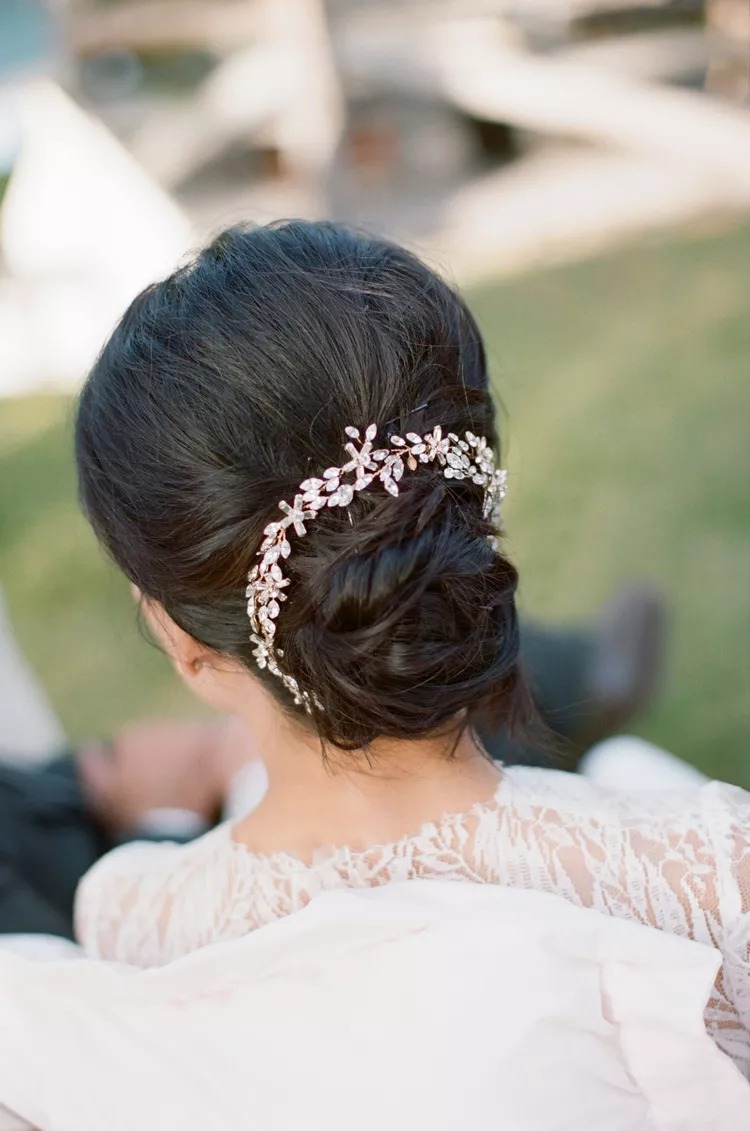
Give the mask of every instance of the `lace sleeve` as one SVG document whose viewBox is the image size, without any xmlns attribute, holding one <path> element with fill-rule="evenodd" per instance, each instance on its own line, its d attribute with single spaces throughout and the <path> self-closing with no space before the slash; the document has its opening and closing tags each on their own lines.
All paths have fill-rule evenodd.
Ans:
<svg viewBox="0 0 750 1131">
<path fill-rule="evenodd" d="M 552 771 L 517 768 L 506 771 L 506 805 L 500 809 L 500 830 L 489 829 L 481 844 L 486 858 L 492 860 L 495 882 L 551 892 L 614 917 L 628 919 L 713 946 L 722 953 L 722 966 L 705 1016 L 713 1037 L 739 1063 L 750 1066 L 750 793 L 718 782 L 683 791 L 626 791 L 605 789 L 580 777 Z"/>
<path fill-rule="evenodd" d="M 75 909 L 76 935 L 88 956 L 118 961 L 141 967 L 158 966 L 220 937 L 232 910 L 232 895 L 236 887 L 230 883 L 230 871 L 227 866 L 227 826 L 220 826 L 189 844 L 135 842 L 117 849 L 105 856 L 83 877 L 76 895 Z"/>
<path fill-rule="evenodd" d="M 158 964 L 169 917 L 169 875 L 179 858 L 181 846 L 173 843 L 145 843 L 136 842 L 114 850 L 101 859 L 83 878 L 77 890 L 75 904 L 75 928 L 77 938 L 89 957 L 114 960 L 142 966 Z M 144 926 L 142 911 L 145 905 L 149 907 L 148 928 Z"/>
<path fill-rule="evenodd" d="M 723 935 L 720 947 L 724 956 L 722 978 L 727 997 L 733 1004 L 745 1028 L 750 1032 L 750 794 L 741 789 L 717 783 L 705 788 L 705 800 L 707 811 L 707 826 L 713 838 L 718 880 L 719 912 Z"/>
</svg>

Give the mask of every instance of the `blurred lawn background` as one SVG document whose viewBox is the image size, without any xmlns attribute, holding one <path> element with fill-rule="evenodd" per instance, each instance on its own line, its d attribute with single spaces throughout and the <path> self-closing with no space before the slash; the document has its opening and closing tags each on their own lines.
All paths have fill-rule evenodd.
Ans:
<svg viewBox="0 0 750 1131">
<path fill-rule="evenodd" d="M 750 227 L 649 240 L 590 260 L 485 285 L 469 295 L 487 336 L 497 390 L 505 406 L 506 461 L 512 476 L 507 515 L 510 547 L 521 567 L 523 610 L 538 619 L 561 622 L 590 617 L 620 583 L 638 576 L 655 580 L 667 595 L 672 618 L 666 686 L 655 708 L 632 728 L 715 775 L 750 787 L 750 558 L 748 421 L 750 417 Z M 112 733 L 121 723 L 158 714 L 195 714 L 198 709 L 178 685 L 165 658 L 143 640 L 126 585 L 100 553 L 77 508 L 71 437 L 73 402 L 59 395 L 0 401 L 0 574 L 17 634 L 71 737 Z"/>
</svg>

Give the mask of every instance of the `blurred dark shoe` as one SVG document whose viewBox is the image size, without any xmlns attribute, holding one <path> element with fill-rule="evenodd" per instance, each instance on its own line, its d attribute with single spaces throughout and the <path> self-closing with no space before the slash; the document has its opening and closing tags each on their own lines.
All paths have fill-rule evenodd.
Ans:
<svg viewBox="0 0 750 1131">
<path fill-rule="evenodd" d="M 592 647 L 586 666 L 584 681 L 586 712 L 580 721 L 580 733 L 575 734 L 573 741 L 578 756 L 594 743 L 623 729 L 633 716 L 644 711 L 651 703 L 660 686 L 663 675 L 667 621 L 664 597 L 652 587 L 644 583 L 633 583 L 620 590 L 603 609 L 592 631 Z"/>
</svg>

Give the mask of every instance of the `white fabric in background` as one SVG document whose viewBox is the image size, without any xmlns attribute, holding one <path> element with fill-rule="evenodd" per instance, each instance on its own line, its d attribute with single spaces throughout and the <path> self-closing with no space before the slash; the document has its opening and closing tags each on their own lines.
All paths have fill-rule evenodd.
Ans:
<svg viewBox="0 0 750 1131">
<path fill-rule="evenodd" d="M 180 208 L 145 172 L 100 121 L 81 107 L 50 79 L 32 78 L 17 82 L 13 89 L 21 144 L 0 215 L 0 243 L 9 276 L 0 280 L 0 397 L 49 386 L 77 388 L 125 308 L 142 288 L 174 269 L 191 244 L 191 226 Z"/>
<path fill-rule="evenodd" d="M 617 735 L 600 742 L 586 752 L 579 765 L 579 772 L 597 785 L 612 789 L 631 791 L 681 790 L 700 787 L 710 780 L 694 767 L 659 747 L 638 737 L 625 735 Z"/>
<path fill-rule="evenodd" d="M 306 909 L 232 943 L 214 945 L 162 968 L 146 971 L 92 961 L 34 963 L 0 953 L 0 1101 L 42 1131 L 401 1131 L 481 1131 L 725 1131 L 750 1125 L 750 1086 L 706 1035 L 701 1016 L 721 959 L 714 949 L 572 906 L 555 896 L 470 884 L 418 881 L 359 892 L 323 895 Z"/>
<path fill-rule="evenodd" d="M 30 765 L 44 763 L 65 744 L 64 732 L 39 684 L 20 651 L 13 635 L 4 605 L 2 592 L 0 588 L 0 759 L 4 762 Z"/>
</svg>

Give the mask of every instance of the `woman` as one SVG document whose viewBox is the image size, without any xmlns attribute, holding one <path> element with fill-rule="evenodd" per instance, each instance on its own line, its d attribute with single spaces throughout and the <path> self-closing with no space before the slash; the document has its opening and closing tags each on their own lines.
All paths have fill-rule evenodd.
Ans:
<svg viewBox="0 0 750 1131">
<path fill-rule="evenodd" d="M 141 596 L 145 615 L 190 689 L 214 707 L 245 718 L 269 771 L 270 789 L 253 813 L 188 845 L 130 845 L 106 857 L 82 883 L 78 901 L 79 935 L 90 954 L 156 966 L 211 942 L 235 938 L 298 909 L 320 892 L 427 876 L 531 888 L 717 946 L 724 959 L 705 1018 L 716 1043 L 750 1072 L 750 803 L 743 791 L 722 785 L 658 796 L 611 793 L 552 771 L 497 768 L 477 737 L 485 722 L 530 726 L 529 701 L 519 666 L 515 571 L 497 541 L 498 510 L 505 488 L 481 335 L 462 300 L 405 250 L 333 225 L 295 222 L 269 228 L 227 231 L 188 265 L 135 300 L 106 346 L 81 395 L 76 440 L 82 499 L 95 531 Z"/>
</svg>

